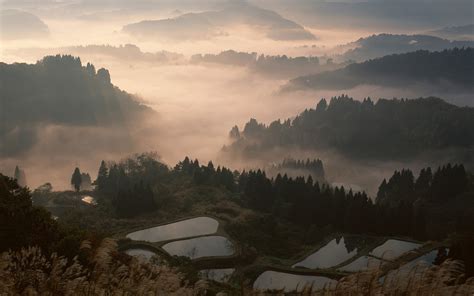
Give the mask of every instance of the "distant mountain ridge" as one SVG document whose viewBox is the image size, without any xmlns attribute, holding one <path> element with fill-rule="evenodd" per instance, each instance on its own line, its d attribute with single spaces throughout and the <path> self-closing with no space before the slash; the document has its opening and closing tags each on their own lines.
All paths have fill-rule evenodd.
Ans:
<svg viewBox="0 0 474 296">
<path fill-rule="evenodd" d="M 29 39 L 44 38 L 49 36 L 49 28 L 40 18 L 35 15 L 28 12 L 23 11 L 14 9 L 7 9 L 5 10 L 0 10 L 0 39 L 8 40 Z"/>
<path fill-rule="evenodd" d="M 91 56 L 109 57 L 123 61 L 127 60 L 136 62 L 167 63 L 183 62 L 185 59 L 184 55 L 178 53 L 166 51 L 165 50 L 154 52 L 144 52 L 137 46 L 133 44 L 126 44 L 117 46 L 98 44 L 89 44 L 91 45 L 79 46 L 73 46 L 53 48 L 35 48 L 15 49 L 15 52 L 20 52 L 21 54 L 32 55 L 36 55 L 40 54 L 43 56 L 53 52 L 70 55 L 85 57 L 89 58 Z M 8 50 L 7 53 L 14 53 L 14 50 Z"/>
<path fill-rule="evenodd" d="M 473 41 L 474 39 L 474 24 L 467 24 L 469 25 L 458 26 L 454 26 L 446 27 L 436 30 L 428 32 L 428 34 L 429 34 L 452 40 L 468 40 Z"/>
<path fill-rule="evenodd" d="M 425 35 L 408 35 L 386 34 L 380 34 L 362 38 L 345 46 L 351 48 L 339 57 L 339 59 L 346 60 L 353 60 L 359 62 L 381 57 L 392 54 L 398 54 L 416 51 L 418 50 L 439 51 L 456 48 L 470 47 L 474 47 L 474 41 L 453 41 L 433 36 Z"/>
<path fill-rule="evenodd" d="M 293 21 L 286 19 L 280 15 L 272 11 L 255 6 L 245 2 L 232 2 L 227 4 L 220 10 L 184 14 L 174 18 L 157 20 L 147 20 L 127 25 L 123 27 L 123 31 L 134 36 L 151 38 L 164 37 L 171 39 L 207 39 L 222 35 L 227 35 L 226 26 L 239 25 L 246 25 L 263 32 L 267 38 L 275 40 L 308 40 L 315 39 L 314 35 L 302 26 Z"/>
<path fill-rule="evenodd" d="M 233 50 L 228 50 L 217 54 L 198 54 L 192 56 L 190 62 L 200 64 L 219 64 L 243 67 L 247 67 L 250 71 L 270 77 L 278 79 L 285 79 L 292 78 L 296 76 L 318 73 L 324 71 L 338 69 L 345 65 L 333 63 L 329 63 L 322 64 L 318 57 L 308 56 L 289 57 L 285 55 L 276 55 L 276 56 L 260 54 L 260 55 L 255 52 L 250 53 L 244 52 L 237 52 Z"/>
<path fill-rule="evenodd" d="M 267 6 L 290 17 L 307 26 L 318 28 L 371 28 L 376 28 L 384 30 L 394 27 L 413 30 L 420 27 L 429 28 L 452 25 L 458 23 L 472 23 L 473 17 L 473 4 L 471 0 L 346 0 L 300 0 L 296 1 L 280 0 L 250 0 L 255 4 Z"/>
</svg>

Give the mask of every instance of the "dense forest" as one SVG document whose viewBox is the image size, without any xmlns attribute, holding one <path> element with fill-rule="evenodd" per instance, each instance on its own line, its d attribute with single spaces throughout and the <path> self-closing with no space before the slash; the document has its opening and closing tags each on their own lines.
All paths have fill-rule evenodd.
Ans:
<svg viewBox="0 0 474 296">
<path fill-rule="evenodd" d="M 328 102 L 323 98 L 314 109 L 307 109 L 292 120 L 274 121 L 267 126 L 252 119 L 246 124 L 241 133 L 233 127 L 234 133 L 239 137 L 233 137 L 233 143 L 223 149 L 223 153 L 234 153 L 241 154 L 246 157 L 257 157 L 278 147 L 313 149 L 335 149 L 346 155 L 367 158 L 387 159 L 412 158 L 420 154 L 447 148 L 456 148 L 472 151 L 474 143 L 474 130 L 470 127 L 474 126 L 474 108 L 466 107 L 457 107 L 437 98 L 403 99 L 380 99 L 374 103 L 370 98 L 359 101 L 343 95 L 333 98 Z M 467 157 L 471 156 L 467 161 L 472 161 L 472 154 L 466 152 Z"/>
<path fill-rule="evenodd" d="M 281 163 L 274 163 L 266 168 L 267 174 L 271 176 L 282 175 L 287 175 L 290 177 L 307 176 L 311 176 L 314 181 L 325 182 L 325 173 L 323 163 L 320 159 L 309 159 L 303 160 L 289 157 L 284 159 Z"/>
<path fill-rule="evenodd" d="M 131 217 L 167 206 L 173 190 L 170 184 L 179 183 L 198 186 L 216 187 L 229 192 L 229 197 L 239 204 L 259 212 L 270 214 L 275 218 L 286 220 L 308 229 L 311 225 L 317 228 L 330 227 L 335 230 L 352 233 L 371 233 L 381 235 L 404 235 L 424 239 L 438 239 L 455 232 L 474 232 L 471 222 L 474 217 L 474 178 L 460 165 L 447 165 L 439 168 L 432 173 L 430 168 L 422 169 L 417 179 L 408 169 L 397 172 L 387 181 L 382 181 L 375 203 L 365 192 L 354 192 L 343 187 L 333 187 L 314 180 L 311 176 L 294 178 L 279 174 L 270 179 L 263 170 L 254 170 L 238 172 L 220 166 L 215 168 L 211 161 L 206 165 L 200 165 L 198 160 L 191 160 L 187 157 L 171 169 L 161 163 L 148 154 L 143 154 L 118 163 L 107 164 L 102 162 L 96 183 L 98 191 L 115 209 L 118 216 Z M 440 208 L 444 210 L 441 221 L 439 212 Z"/>
<path fill-rule="evenodd" d="M 143 154 L 115 163 L 101 163 L 95 189 L 100 195 L 99 204 L 110 205 L 117 216 L 127 218 L 164 212 L 185 211 L 189 204 L 212 203 L 225 200 L 259 214 L 244 221 L 234 221 L 226 226 L 226 230 L 232 237 L 264 254 L 276 256 L 287 256 L 292 244 L 316 242 L 332 232 L 382 236 L 404 236 L 424 240 L 441 240 L 450 237 L 456 238 L 450 256 L 465 260 L 469 271 L 474 272 L 474 261 L 467 248 L 472 242 L 460 240 L 471 237 L 474 232 L 472 221 L 474 217 L 474 176 L 461 165 L 447 164 L 435 169 L 423 168 L 417 177 L 411 170 L 396 171 L 388 180 L 382 180 L 376 199 L 372 199 L 365 192 L 354 192 L 343 187 L 335 187 L 313 180 L 312 176 L 294 178 L 279 174 L 271 179 L 263 170 L 234 171 L 221 167 L 215 168 L 213 164 L 201 165 L 198 160 L 191 160 L 187 157 L 173 168 L 169 168 L 149 154 Z M 188 202 L 180 206 L 177 202 L 180 197 L 186 191 Z M 205 193 L 192 198 L 192 188 Z M 235 214 L 233 209 L 217 209 Z M 288 241 L 288 235 L 293 239 Z"/>
<path fill-rule="evenodd" d="M 461 165 L 448 164 L 433 170 L 429 167 L 422 169 L 417 178 L 411 170 L 396 171 L 390 179 L 382 181 L 376 198 L 372 199 L 365 192 L 354 192 L 343 187 L 332 187 L 322 182 L 314 181 L 311 176 L 294 178 L 279 174 L 270 179 L 263 170 L 234 171 L 221 167 L 214 168 L 214 164 L 200 165 L 198 160 L 191 160 L 187 157 L 173 168 L 168 168 L 148 154 L 142 154 L 118 163 L 101 164 L 96 190 L 101 194 L 100 203 L 111 205 L 118 217 L 131 217 L 155 211 L 186 211 L 186 205 L 178 206 L 177 187 L 192 195 L 189 190 L 195 187 L 205 195 L 196 195 L 189 203 L 215 203 L 219 200 L 226 200 L 261 214 L 244 222 L 236 221 L 225 227 L 231 236 L 263 252 L 277 256 L 286 256 L 292 244 L 314 242 L 333 232 L 385 236 L 406 236 L 423 240 L 443 239 L 449 236 L 470 237 L 474 230 L 471 222 L 474 218 L 474 176 Z M 468 250 L 469 243 L 463 242 L 454 248 L 451 255 L 468 261 L 468 269 L 474 272 L 474 261 Z M 206 196 L 215 190 L 220 190 L 219 199 L 210 199 Z M 120 172 L 118 177 L 114 171 L 118 166 Z M 292 237 L 292 241 L 288 241 L 288 235 Z"/>
<path fill-rule="evenodd" d="M 455 89 L 466 88 L 470 89 L 474 84 L 474 48 L 456 48 L 439 52 L 432 52 L 421 50 L 408 53 L 390 55 L 360 63 L 351 64 L 342 69 L 313 75 L 299 77 L 291 81 L 285 89 L 300 89 L 300 88 L 337 90 L 348 89 L 361 85 L 374 85 L 390 87 L 403 87 L 414 86 L 418 84 L 430 84 L 433 88 L 442 87 L 446 89 L 451 83 Z"/>
<path fill-rule="evenodd" d="M 474 47 L 474 41 L 452 41 L 428 35 L 407 35 L 385 34 L 379 34 L 363 38 L 344 46 L 351 47 L 351 48 L 338 58 L 345 60 L 353 60 L 358 62 L 362 62 L 367 60 L 381 57 L 392 54 L 398 54 L 416 51 L 418 50 L 439 51 L 455 48 Z"/>
<path fill-rule="evenodd" d="M 0 91 L 2 95 L 0 99 L 2 124 L 0 126 L 0 155 L 11 155 L 23 152 L 31 147 L 37 140 L 37 129 L 44 124 L 54 124 L 72 126 L 124 126 L 133 119 L 147 112 L 151 112 L 151 109 L 139 103 L 129 94 L 119 89 L 112 84 L 108 70 L 102 68 L 96 71 L 95 67 L 91 64 L 83 66 L 79 58 L 58 55 L 56 56 L 48 56 L 34 64 L 26 64 L 20 63 L 10 64 L 0 63 Z"/>
<path fill-rule="evenodd" d="M 344 64 L 327 63 L 321 64 L 319 58 L 310 56 L 310 57 L 301 56 L 297 57 L 289 57 L 285 55 L 279 56 L 274 56 L 254 53 L 241 52 L 237 52 L 233 50 L 228 50 L 217 54 L 198 54 L 191 57 L 191 63 L 208 64 L 222 64 L 236 66 L 247 67 L 250 71 L 267 76 L 278 78 L 291 78 L 303 75 L 315 74 L 323 71 L 332 70 L 342 67 Z"/>
</svg>

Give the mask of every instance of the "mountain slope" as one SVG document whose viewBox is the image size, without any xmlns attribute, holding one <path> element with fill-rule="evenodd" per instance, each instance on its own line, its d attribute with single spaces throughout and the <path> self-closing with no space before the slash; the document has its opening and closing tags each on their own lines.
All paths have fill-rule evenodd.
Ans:
<svg viewBox="0 0 474 296">
<path fill-rule="evenodd" d="M 37 130 L 39 126 L 48 124 L 57 125 L 91 127 L 117 127 L 124 126 L 147 113 L 152 112 L 149 108 L 139 103 L 129 94 L 120 90 L 111 83 L 109 72 L 105 69 L 100 69 L 96 72 L 94 66 L 90 64 L 84 67 L 79 58 L 58 55 L 46 57 L 35 64 L 8 64 L 0 63 L 0 108 L 2 123 L 0 127 L 0 155 L 7 155 L 19 153 L 28 149 L 36 142 Z"/>
<path fill-rule="evenodd" d="M 340 90 L 349 89 L 361 85 L 374 85 L 390 87 L 407 87 L 414 86 L 418 84 L 429 84 L 434 90 L 438 87 L 460 89 L 471 89 L 474 85 L 474 48 L 459 49 L 455 49 L 438 52 L 418 51 L 404 54 L 392 55 L 360 63 L 351 64 L 342 69 L 313 75 L 299 77 L 291 81 L 287 89 L 319 89 Z"/>
<path fill-rule="evenodd" d="M 467 47 L 474 47 L 474 42 L 470 41 L 452 41 L 433 36 L 423 35 L 404 35 L 380 34 L 360 39 L 345 46 L 352 47 L 339 58 L 345 60 L 353 60 L 358 62 L 381 57 L 392 54 L 398 54 L 416 51 L 418 50 L 439 51 L 447 49 Z"/>
<path fill-rule="evenodd" d="M 468 40 L 473 41 L 474 39 L 474 24 L 470 24 L 462 26 L 456 26 L 446 27 L 436 30 L 428 32 L 430 33 L 428 34 L 432 35 L 452 40 Z"/>
<path fill-rule="evenodd" d="M 242 132 L 233 132 L 239 135 L 225 151 L 240 154 L 247 157 L 258 157 L 278 148 L 317 149 L 334 149 L 345 155 L 359 157 L 379 159 L 389 159 L 417 157 L 422 153 L 450 148 L 467 149 L 471 155 L 474 148 L 474 108 L 465 107 L 461 108 L 436 98 L 405 100 L 395 99 L 391 100 L 381 99 L 374 103 L 369 99 L 360 102 L 346 96 L 331 99 L 328 105 L 324 99 L 320 101 L 317 108 L 306 110 L 293 119 L 282 122 L 278 119 L 267 126 L 259 123 L 254 119 L 249 121 Z M 474 161 L 471 156 L 470 162 Z"/>
<path fill-rule="evenodd" d="M 234 25 L 244 25 L 250 27 L 254 30 L 264 33 L 267 38 L 275 40 L 308 40 L 315 39 L 314 35 L 295 22 L 284 18 L 280 15 L 270 10 L 257 7 L 245 2 L 234 2 L 224 5 L 223 9 L 215 11 L 208 11 L 197 13 L 190 13 L 184 14 L 175 18 L 156 20 L 148 20 L 124 26 L 123 31 L 127 33 L 135 36 L 151 38 L 163 37 L 171 39 L 206 39 L 226 34 L 225 30 Z"/>
</svg>

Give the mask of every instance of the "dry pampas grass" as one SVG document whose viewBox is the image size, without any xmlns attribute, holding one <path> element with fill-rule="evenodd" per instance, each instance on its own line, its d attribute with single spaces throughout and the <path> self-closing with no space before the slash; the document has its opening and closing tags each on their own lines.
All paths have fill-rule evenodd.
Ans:
<svg viewBox="0 0 474 296">
<path fill-rule="evenodd" d="M 470 278 L 466 279 L 464 273 L 464 265 L 462 261 L 448 259 L 439 266 L 424 267 L 418 266 L 408 269 L 401 268 L 390 272 L 382 278 L 382 271 L 380 268 L 373 270 L 359 273 L 348 276 L 340 280 L 336 285 L 320 290 L 315 290 L 310 286 L 305 287 L 301 292 L 297 292 L 290 293 L 282 291 L 274 291 L 270 292 L 260 291 L 249 292 L 249 294 L 256 295 L 281 295 L 324 296 L 363 295 L 417 295 L 421 296 L 450 295 L 463 295 L 470 296 L 474 295 L 474 278 Z"/>
<path fill-rule="evenodd" d="M 81 251 L 87 256 L 86 263 L 82 263 L 76 258 L 68 260 L 55 254 L 46 257 L 37 246 L 14 252 L 6 252 L 0 255 L 0 295 L 206 295 L 208 283 L 200 280 L 193 286 L 188 285 L 183 276 L 168 266 L 160 266 L 122 255 L 116 251 L 116 242 L 111 239 L 103 239 L 95 249 L 90 242 L 84 241 L 81 245 Z M 382 269 L 380 268 L 347 276 L 334 285 L 321 290 L 315 290 L 312 286 L 305 287 L 300 293 L 286 293 L 282 291 L 267 292 L 247 290 L 244 295 L 325 295 L 329 296 L 352 295 L 474 295 L 474 278 L 465 279 L 464 264 L 460 261 L 447 259 L 441 266 L 401 268 L 390 272 L 382 277 Z"/>
<path fill-rule="evenodd" d="M 195 295 L 200 293 L 199 287 L 188 287 L 182 276 L 172 269 L 166 266 L 159 266 L 146 263 L 135 258 L 124 260 L 117 260 L 116 241 L 109 239 L 104 239 L 96 249 L 92 249 L 90 242 L 84 242 L 81 246 L 83 250 L 90 253 L 87 266 L 80 263 L 76 258 L 68 260 L 55 254 L 47 257 L 36 247 L 25 248 L 20 251 L 2 253 L 0 259 L 0 295 Z"/>
</svg>

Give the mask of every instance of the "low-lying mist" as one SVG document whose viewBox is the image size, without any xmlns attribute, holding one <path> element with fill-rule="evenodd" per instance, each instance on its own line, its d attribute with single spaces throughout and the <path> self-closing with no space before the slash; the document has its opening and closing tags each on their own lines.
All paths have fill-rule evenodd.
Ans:
<svg viewBox="0 0 474 296">
<path fill-rule="evenodd" d="M 328 98 L 345 93 L 357 99 L 368 97 L 377 98 L 407 97 L 411 98 L 438 94 L 402 89 L 394 89 L 371 86 L 360 86 L 346 91 L 301 91 L 286 93 L 279 92 L 288 81 L 266 78 L 244 67 L 199 65 L 186 62 L 193 54 L 218 53 L 227 49 L 276 55 L 328 55 L 341 53 L 334 46 L 347 43 L 378 31 L 365 29 L 360 30 L 308 28 L 318 39 L 307 41 L 279 41 L 264 39 L 238 27 L 232 28 L 232 34 L 205 40 L 185 40 L 137 39 L 120 32 L 125 24 L 152 17 L 151 13 L 140 12 L 117 17 L 118 12 L 96 12 L 90 11 L 74 16 L 41 11 L 37 13 L 49 27 L 50 35 L 45 39 L 3 40 L 0 46 L 0 60 L 7 63 L 20 62 L 34 63 L 45 55 L 76 53 L 65 49 L 71 46 L 136 44 L 143 52 L 158 52 L 165 51 L 183 54 L 184 60 L 169 62 L 155 61 L 133 57 L 115 57 L 94 53 L 81 54 L 82 63 L 92 62 L 97 69 L 104 67 L 110 71 L 112 83 L 127 92 L 136 95 L 137 99 L 154 109 L 156 113 L 145 118 L 132 129 L 126 131 L 110 127 L 87 127 L 46 125 L 37 127 L 39 140 L 24 156 L 0 159 L 0 167 L 3 173 L 11 175 L 16 165 L 20 165 L 26 172 L 29 187 L 33 188 L 50 181 L 56 189 L 70 188 L 70 177 L 76 165 L 95 178 L 101 160 L 117 160 L 130 154 L 147 151 L 156 151 L 168 165 L 172 166 L 186 156 L 198 158 L 201 164 L 211 160 L 216 164 L 223 164 L 235 169 L 252 168 L 266 165 L 271 161 L 279 161 L 288 154 L 295 158 L 300 157 L 321 158 L 324 163 L 329 181 L 357 185 L 372 193 L 383 177 L 388 176 L 395 170 L 409 165 L 401 163 L 357 163 L 340 157 L 334 152 L 323 151 L 304 152 L 286 151 L 273 158 L 255 162 L 225 158 L 220 152 L 223 145 L 228 144 L 228 133 L 233 125 L 243 126 L 251 117 L 267 124 L 276 119 L 291 118 L 307 108 L 315 107 L 321 98 Z M 159 18 L 174 16 L 170 10 L 155 16 Z M 408 166 L 417 168 L 426 164 Z"/>
<path fill-rule="evenodd" d="M 138 99 L 154 109 L 156 113 L 132 130 L 124 132 L 108 128 L 87 128 L 59 126 L 41 126 L 40 142 L 23 157 L 15 159 L 3 159 L 1 168 L 10 175 L 17 164 L 26 170 L 29 187 L 34 188 L 46 182 L 52 182 L 56 189 L 69 188 L 70 176 L 75 166 L 95 176 L 101 160 L 117 160 L 130 154 L 148 151 L 156 151 L 168 165 L 172 166 L 186 156 L 197 158 L 203 163 L 212 160 L 216 165 L 221 164 L 237 169 L 264 167 L 272 161 L 279 161 L 286 156 L 323 159 L 329 182 L 354 184 L 372 193 L 383 177 L 388 177 L 394 170 L 404 167 L 417 168 L 427 165 L 423 162 L 418 165 L 398 163 L 357 163 L 340 157 L 334 152 L 284 152 L 274 158 L 257 161 L 227 159 L 220 154 L 221 147 L 229 142 L 228 133 L 233 125 L 243 126 L 251 117 L 267 124 L 276 119 L 291 118 L 307 108 L 314 108 L 321 98 L 328 98 L 340 94 L 333 91 L 301 91 L 281 94 L 280 89 L 287 81 L 266 79 L 241 67 L 180 64 L 165 64 L 117 60 L 113 58 L 90 56 L 82 59 L 83 64 L 90 61 L 97 67 L 109 68 L 113 84 L 130 93 L 135 94 Z M 405 97 L 412 98 L 419 96 L 412 91 L 368 86 L 361 86 L 347 92 L 350 96 L 361 100 L 366 97 L 379 98 Z"/>
</svg>

